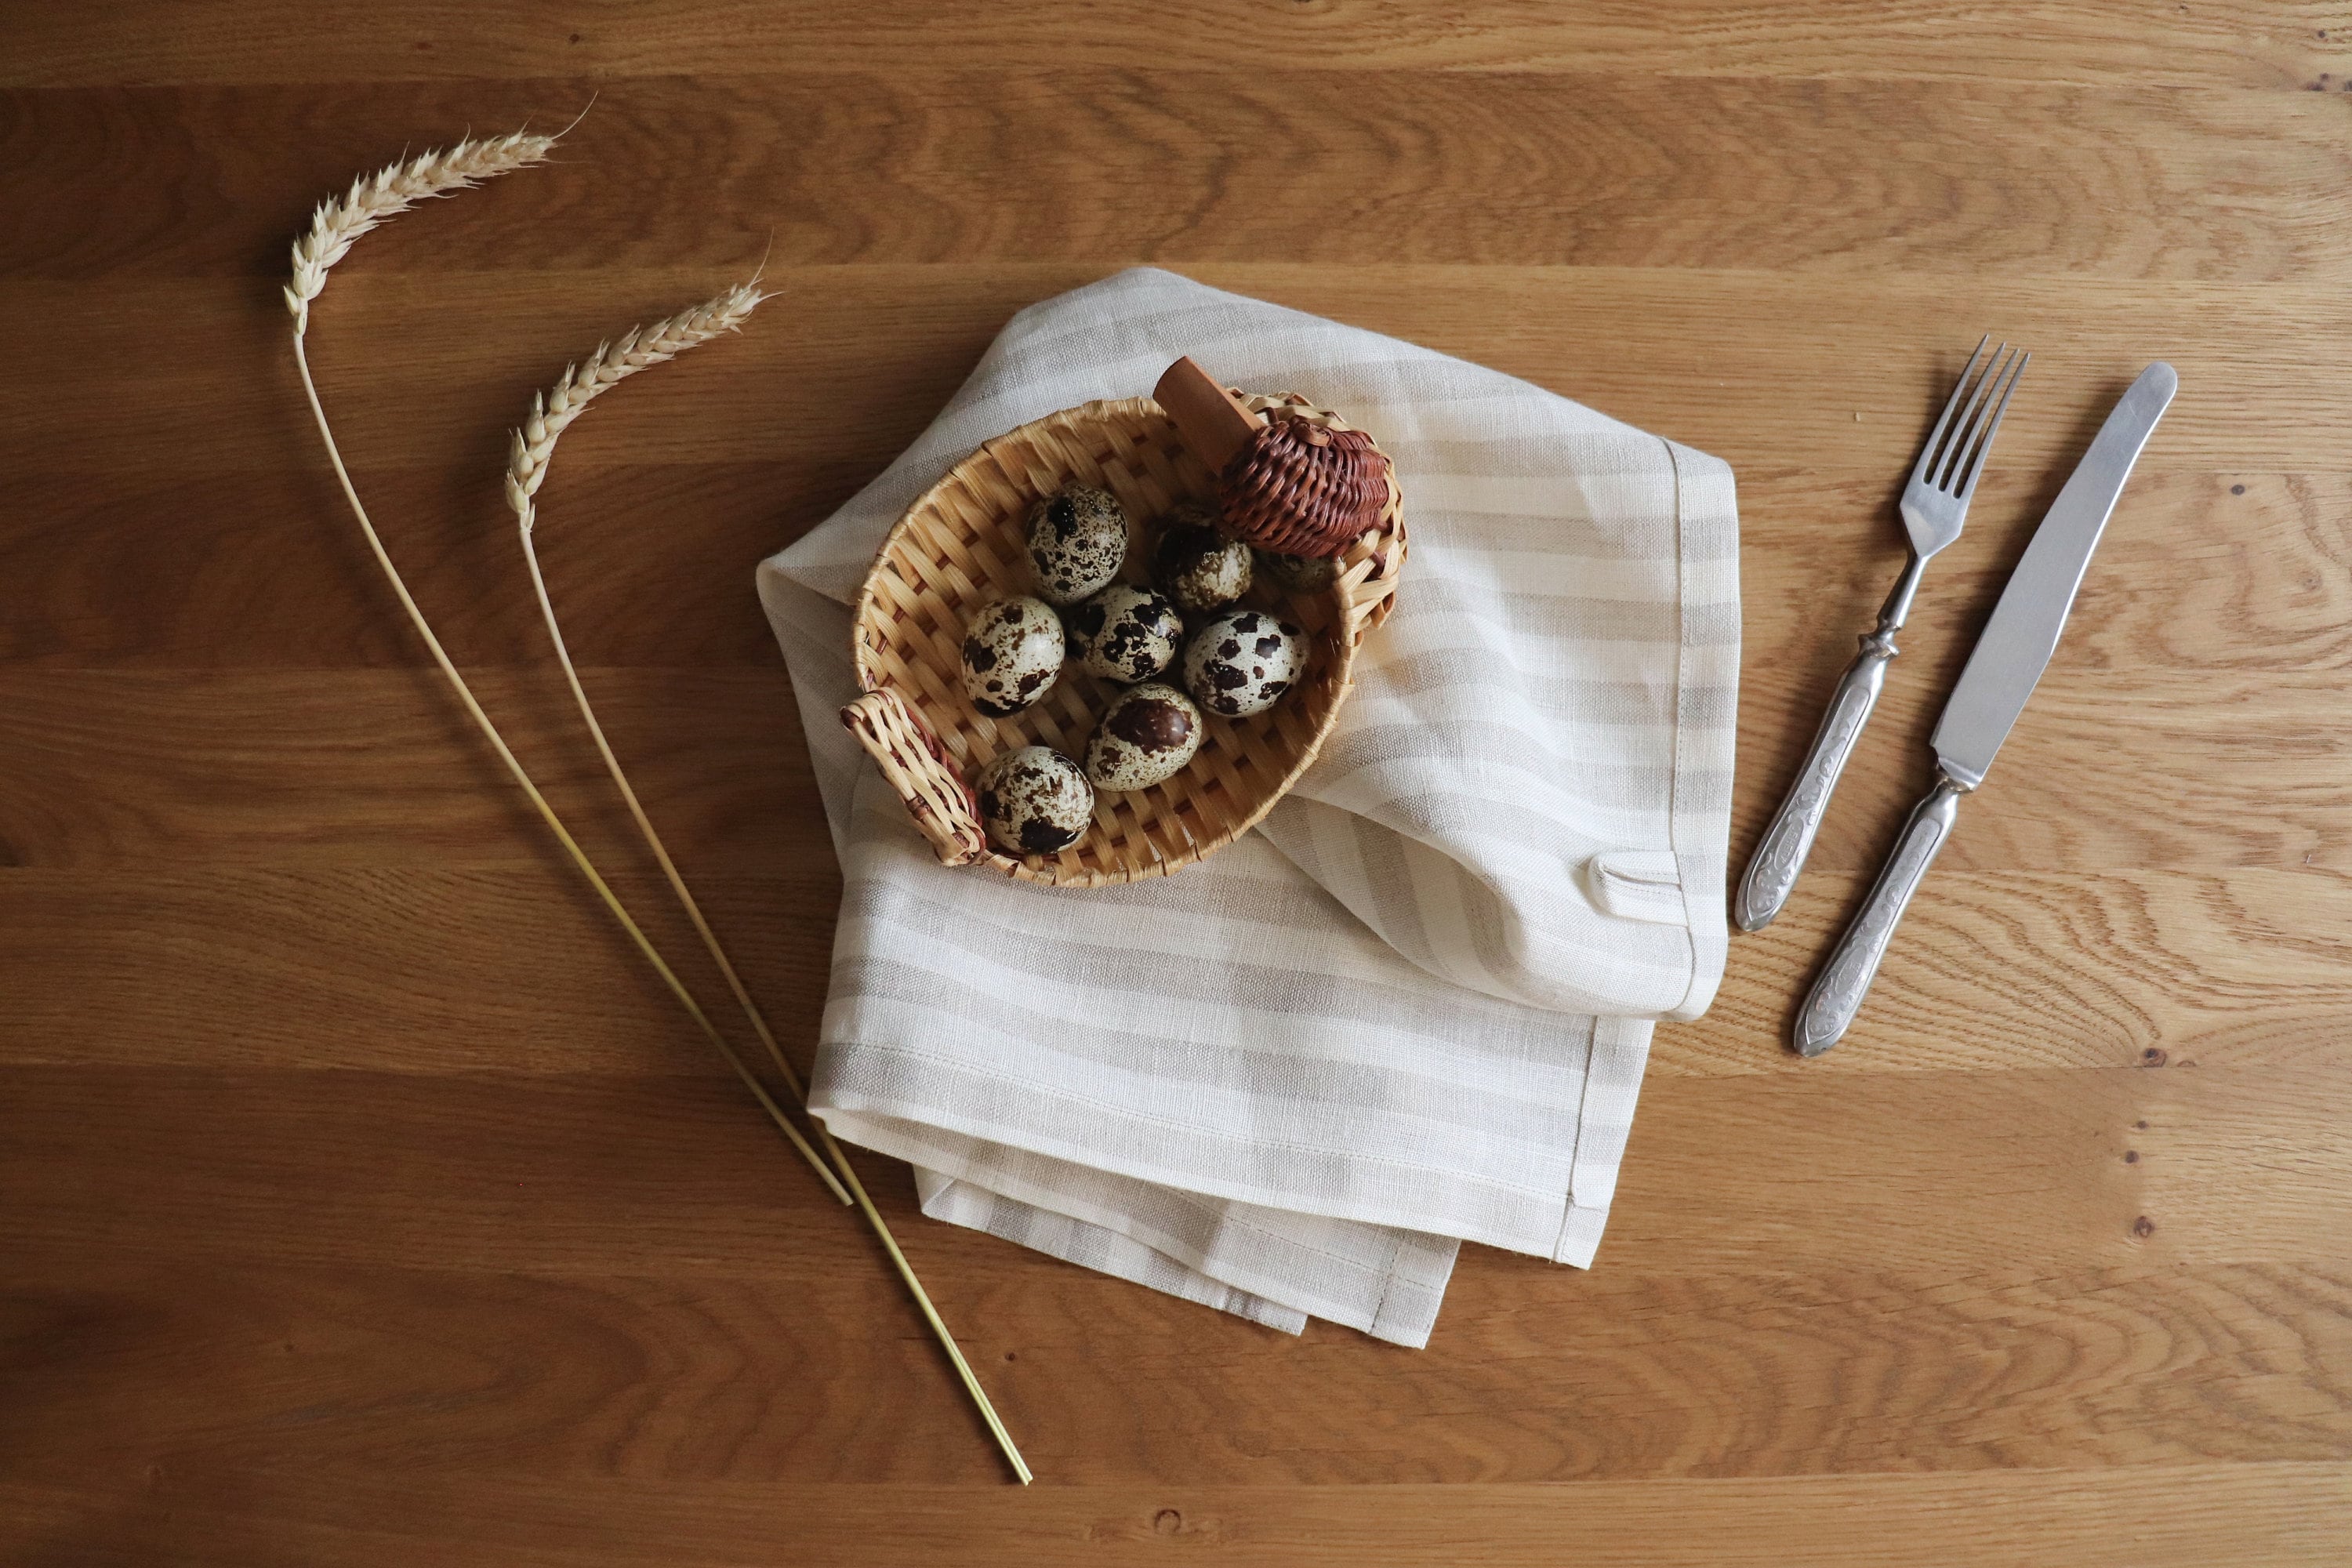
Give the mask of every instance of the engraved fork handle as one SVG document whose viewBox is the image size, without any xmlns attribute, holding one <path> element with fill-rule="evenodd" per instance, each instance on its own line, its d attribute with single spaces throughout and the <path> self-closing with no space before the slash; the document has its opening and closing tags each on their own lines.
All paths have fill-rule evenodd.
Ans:
<svg viewBox="0 0 2352 1568">
<path fill-rule="evenodd" d="M 1898 652 L 1894 640 L 1915 597 L 1925 560 L 1915 553 L 1883 608 L 1877 626 L 1861 638 L 1859 652 L 1842 675 L 1807 755 L 1790 788 L 1754 851 L 1738 890 L 1733 915 L 1743 931 L 1753 932 L 1766 927 L 1787 902 L 1826 813 L 1832 792 L 1883 689 L 1887 667 Z"/>
<path fill-rule="evenodd" d="M 1955 825 L 1958 799 L 1969 788 L 1939 770 L 1935 785 L 1911 814 L 1861 910 L 1846 930 L 1808 995 L 1794 1027 L 1793 1043 L 1800 1055 L 1815 1058 L 1833 1046 L 1853 1022 L 1909 901 Z"/>
</svg>

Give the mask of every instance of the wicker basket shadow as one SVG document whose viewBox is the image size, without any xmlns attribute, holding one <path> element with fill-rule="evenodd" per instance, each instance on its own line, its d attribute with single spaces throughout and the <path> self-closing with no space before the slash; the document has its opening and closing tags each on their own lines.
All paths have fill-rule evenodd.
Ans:
<svg viewBox="0 0 2352 1568">
<path fill-rule="evenodd" d="M 1073 482 L 1107 489 L 1121 500 L 1136 531 L 1123 579 L 1139 582 L 1152 528 L 1179 500 L 1214 500 L 1214 484 L 1156 402 L 1142 398 L 1091 403 L 1039 419 L 985 443 L 917 500 L 887 536 L 856 605 L 852 647 L 860 695 L 842 714 L 944 864 L 981 866 L 1047 886 L 1097 887 L 1169 874 L 1223 847 L 1260 820 L 1317 756 L 1349 691 L 1360 639 L 1387 614 L 1407 545 L 1394 470 L 1381 458 L 1387 498 L 1379 523 L 1338 555 L 1336 580 L 1314 593 L 1287 594 L 1262 574 L 1245 602 L 1276 610 L 1306 629 L 1311 654 L 1309 671 L 1272 710 L 1238 721 L 1209 716 L 1200 753 L 1168 781 L 1139 792 L 1098 795 L 1093 827 L 1070 847 L 1052 856 L 1006 857 L 986 841 L 969 778 L 1000 752 L 1040 743 L 1076 756 L 1119 688 L 1071 666 L 1038 704 L 1008 719 L 981 715 L 962 693 L 960 654 L 967 615 L 991 597 L 1034 591 L 1020 528 L 1034 500 Z M 1294 396 L 1249 398 L 1249 406 L 1347 430 L 1339 417 Z"/>
</svg>

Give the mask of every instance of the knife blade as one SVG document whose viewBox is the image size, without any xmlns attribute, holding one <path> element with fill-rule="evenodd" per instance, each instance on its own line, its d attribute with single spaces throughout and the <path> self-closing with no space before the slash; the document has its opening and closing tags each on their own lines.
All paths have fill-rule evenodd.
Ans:
<svg viewBox="0 0 2352 1568">
<path fill-rule="evenodd" d="M 2170 364 L 2151 363 L 2118 401 L 2050 508 L 2014 570 L 1948 699 L 1931 742 L 1937 763 L 1936 783 L 1907 820 L 1868 896 L 1817 978 L 1795 1024 L 1793 1043 L 1800 1055 L 1817 1057 L 1842 1038 L 1862 1004 L 1906 905 L 1953 827 L 1959 797 L 1979 786 L 2053 655 L 2087 565 L 2141 451 L 2178 390 L 2178 376 Z"/>
<path fill-rule="evenodd" d="M 2013 572 L 1945 708 L 1931 742 L 1943 770 L 1969 788 L 1980 784 L 2002 742 L 2019 717 L 2054 651 L 2085 570 L 2137 458 L 2178 389 L 2174 367 L 2160 362 L 2147 367 L 2119 400 L 2044 517 Z"/>
</svg>

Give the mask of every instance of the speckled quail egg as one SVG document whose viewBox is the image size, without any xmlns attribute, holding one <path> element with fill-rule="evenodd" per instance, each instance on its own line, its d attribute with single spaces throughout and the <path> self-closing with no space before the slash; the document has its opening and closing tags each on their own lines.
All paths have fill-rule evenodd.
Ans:
<svg viewBox="0 0 2352 1568">
<path fill-rule="evenodd" d="M 1017 595 L 993 600 L 981 606 L 968 620 L 962 650 L 963 687 L 976 710 L 1001 718 L 1024 710 L 1049 690 L 1058 679 L 1065 658 L 1065 633 L 1055 609 L 1034 597 Z"/>
<path fill-rule="evenodd" d="M 1301 629 L 1266 612 L 1244 607 L 1231 610 L 1209 621 L 1194 635 L 1185 652 L 1184 683 L 1201 707 L 1223 717 L 1244 717 L 1271 708 L 1307 669 L 1307 650 Z"/>
<path fill-rule="evenodd" d="M 1028 516 L 1024 537 L 1044 598 L 1055 605 L 1069 605 L 1087 597 L 1113 582 L 1124 563 L 1129 542 L 1129 519 L 1116 497 L 1099 489 L 1072 485 L 1037 502 Z"/>
<path fill-rule="evenodd" d="M 1079 840 L 1092 820 L 1095 791 L 1076 762 L 1047 747 L 1032 744 L 998 756 L 982 769 L 974 784 L 988 838 L 1005 852 L 1017 857 L 1056 853 Z"/>
<path fill-rule="evenodd" d="M 1164 683 L 1149 682 L 1122 694 L 1107 711 L 1087 746 L 1084 773 L 1097 788 L 1117 793 L 1142 789 L 1167 779 L 1190 762 L 1198 750 L 1202 735 L 1202 721 L 1197 708 L 1183 693 Z"/>
<path fill-rule="evenodd" d="M 1067 635 L 1068 655 L 1098 678 L 1128 683 L 1142 681 L 1169 668 L 1181 651 L 1184 627 L 1175 605 L 1157 592 L 1117 583 L 1065 613 L 1063 619 Z"/>
<path fill-rule="evenodd" d="M 1318 593 L 1328 589 L 1339 575 L 1339 562 L 1335 559 L 1296 555 L 1260 550 L 1255 552 L 1257 570 L 1276 585 L 1292 594 Z"/>
<path fill-rule="evenodd" d="M 1187 615 L 1209 614 L 1240 598 L 1250 587 L 1253 575 L 1253 551 L 1245 542 L 1226 538 L 1214 528 L 1215 512 L 1201 503 L 1188 501 L 1172 511 L 1151 558 L 1151 577 Z"/>
</svg>

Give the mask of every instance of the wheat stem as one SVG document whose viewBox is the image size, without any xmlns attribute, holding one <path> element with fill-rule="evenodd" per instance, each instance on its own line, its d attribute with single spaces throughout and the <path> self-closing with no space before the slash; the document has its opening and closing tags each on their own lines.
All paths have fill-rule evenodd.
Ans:
<svg viewBox="0 0 2352 1568">
<path fill-rule="evenodd" d="M 307 360 L 303 334 L 296 333 L 294 345 L 307 397 L 341 487 L 372 550 L 410 619 L 469 715 L 582 874 L 667 986 L 761 1103 L 766 1112 L 833 1193 L 845 1204 L 852 1199 L 732 1047 L 726 1041 L 624 906 L 530 777 L 450 659 L 404 584 L 358 498 L 326 418 Z"/>
<path fill-rule="evenodd" d="M 310 230 L 294 246 L 294 273 L 284 293 L 294 317 L 293 343 L 304 392 L 338 479 L 371 550 L 409 618 L 466 710 L 583 875 L 667 985 L 829 1190 L 845 1205 L 853 1202 L 845 1189 L 704 1012 L 614 894 L 523 768 L 444 648 L 404 581 L 359 498 L 320 399 L 306 350 L 309 303 L 322 291 L 328 271 L 348 253 L 353 240 L 414 204 L 544 159 L 555 138 L 519 133 L 485 142 L 466 141 L 355 181 L 347 196 L 320 205 Z"/>
<path fill-rule="evenodd" d="M 685 881 L 614 752 L 581 681 L 548 591 L 535 543 L 535 496 L 544 480 L 557 440 L 593 399 L 618 382 L 740 326 L 762 298 L 753 280 L 680 314 L 633 331 L 567 370 L 550 393 L 536 396 L 527 424 L 513 434 L 505 492 L 518 520 L 520 542 L 548 633 L 582 718 L 626 808 L 702 942 L 791 1092 L 806 1110 L 807 1090 Z M 987 1426 L 1023 1485 L 1034 1479 L 1017 1447 L 848 1158 L 821 1121 L 812 1117 L 810 1124 L 941 1346 Z"/>
</svg>

